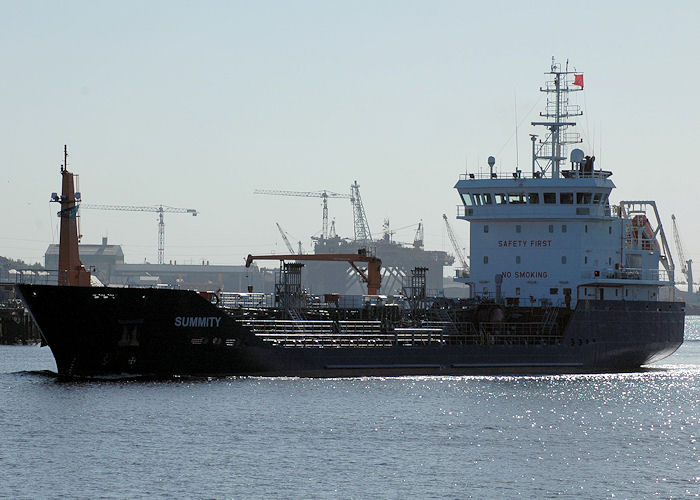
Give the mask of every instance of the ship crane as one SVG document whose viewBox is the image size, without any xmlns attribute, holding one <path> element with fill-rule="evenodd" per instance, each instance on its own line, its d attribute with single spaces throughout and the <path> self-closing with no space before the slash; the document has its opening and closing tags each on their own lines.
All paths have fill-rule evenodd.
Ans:
<svg viewBox="0 0 700 500">
<path fill-rule="evenodd" d="M 164 213 L 178 213 L 191 214 L 195 216 L 199 213 L 195 209 L 171 207 L 162 205 L 154 206 L 136 206 L 114 205 L 87 204 L 82 203 L 79 208 L 88 209 L 126 211 L 147 212 L 158 213 L 159 217 L 158 232 L 158 264 L 164 264 L 164 248 L 165 234 Z"/>
<path fill-rule="evenodd" d="M 676 247 L 682 266 L 682 272 L 686 277 L 688 285 L 688 293 L 693 294 L 693 282 L 692 263 L 692 259 L 686 260 L 683 247 L 680 236 L 675 215 L 672 214 L 673 230 Z"/>
<path fill-rule="evenodd" d="M 367 255 L 366 251 L 361 250 L 356 254 L 308 254 L 300 255 L 296 254 L 286 255 L 248 255 L 246 261 L 246 267 L 249 268 L 255 260 L 281 260 L 308 261 L 347 262 L 367 285 L 368 295 L 375 295 L 379 294 L 381 283 L 381 260 L 375 256 Z M 363 270 L 357 266 L 358 262 L 366 263 L 367 267 Z"/>
<path fill-rule="evenodd" d="M 325 190 L 319 191 L 289 191 L 283 190 L 255 189 L 254 194 L 274 195 L 285 196 L 310 197 L 322 198 L 323 211 L 322 218 L 322 239 L 328 239 L 328 209 L 327 200 L 330 198 L 336 198 L 353 199 L 353 195 L 331 192 Z"/>
<path fill-rule="evenodd" d="M 469 268 L 464 254 L 459 246 L 458 242 L 449 222 L 447 215 L 443 213 L 443 217 L 446 226 L 448 235 L 455 251 L 456 256 L 461 266 L 461 277 L 469 277 Z"/>
</svg>

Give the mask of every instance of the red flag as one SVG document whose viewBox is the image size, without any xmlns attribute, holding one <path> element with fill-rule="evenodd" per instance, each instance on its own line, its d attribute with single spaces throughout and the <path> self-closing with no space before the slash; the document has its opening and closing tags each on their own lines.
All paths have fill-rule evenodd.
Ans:
<svg viewBox="0 0 700 500">
<path fill-rule="evenodd" d="M 573 85 L 579 86 L 582 88 L 584 87 L 583 74 L 575 74 L 574 76 L 574 80 Z"/>
</svg>

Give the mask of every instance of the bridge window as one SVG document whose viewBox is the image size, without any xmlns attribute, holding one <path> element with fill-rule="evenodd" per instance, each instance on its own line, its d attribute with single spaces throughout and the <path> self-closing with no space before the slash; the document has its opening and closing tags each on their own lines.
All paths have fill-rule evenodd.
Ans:
<svg viewBox="0 0 700 500">
<path fill-rule="evenodd" d="M 496 193 L 495 196 L 495 200 L 496 204 L 506 204 L 507 202 L 507 195 L 503 193 Z"/>
<path fill-rule="evenodd" d="M 592 197 L 592 193 L 576 193 L 577 203 L 578 204 L 590 204 L 591 202 Z"/>
<path fill-rule="evenodd" d="M 573 204 L 573 193 L 560 193 L 560 203 L 563 204 Z"/>
<path fill-rule="evenodd" d="M 509 203 L 514 204 L 520 204 L 525 203 L 525 194 L 523 193 L 508 193 Z"/>
<path fill-rule="evenodd" d="M 602 194 L 600 193 L 595 193 L 593 197 L 593 204 L 599 204 L 601 199 Z"/>
<path fill-rule="evenodd" d="M 474 205 L 479 206 L 482 204 L 481 201 L 481 195 L 477 193 L 473 194 L 472 193 L 472 197 Z"/>
<path fill-rule="evenodd" d="M 463 200 L 464 205 L 467 206 L 472 206 L 472 202 L 471 195 L 468 193 L 461 193 L 461 196 Z"/>
<path fill-rule="evenodd" d="M 545 204 L 555 204 L 556 202 L 556 193 L 546 193 L 546 191 L 543 195 L 543 199 Z"/>
<path fill-rule="evenodd" d="M 528 196 L 528 203 L 533 204 L 539 204 L 539 193 L 529 193 Z"/>
<path fill-rule="evenodd" d="M 550 288 L 550 295 L 557 295 L 558 293 L 558 288 Z"/>
<path fill-rule="evenodd" d="M 483 204 L 492 204 L 492 197 L 490 193 L 483 193 L 482 197 L 483 201 Z"/>
<path fill-rule="evenodd" d="M 608 194 L 603 194 L 601 198 L 601 204 L 606 204 L 608 200 Z"/>
</svg>

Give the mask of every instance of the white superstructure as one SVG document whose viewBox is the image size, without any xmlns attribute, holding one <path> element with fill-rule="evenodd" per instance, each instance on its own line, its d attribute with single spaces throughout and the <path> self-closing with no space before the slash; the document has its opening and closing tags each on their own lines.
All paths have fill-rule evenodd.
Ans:
<svg viewBox="0 0 700 500">
<path fill-rule="evenodd" d="M 673 285 L 673 264 L 655 203 L 651 201 L 622 202 L 614 206 L 610 204 L 609 197 L 615 185 L 610 179 L 612 172 L 596 168 L 594 156 L 587 156 L 579 149 L 573 149 L 568 157 L 566 153 L 566 145 L 581 142 L 577 135 L 566 131 L 576 124 L 569 119 L 582 114 L 578 107 L 569 104 L 569 92 L 583 90 L 583 76 L 553 62 L 548 74 L 551 78 L 541 90 L 548 95 L 546 110 L 540 114 L 546 121 L 531 123 L 548 129 L 547 135 L 542 140 L 532 135 L 532 170 L 528 175 L 517 169 L 504 175 L 494 171 L 495 158 L 489 157 L 490 172 L 485 175 L 475 173 L 462 175 L 455 187 L 463 200 L 456 218 L 470 221 L 470 277 L 457 279 L 470 284 L 472 295 L 494 298 L 507 304 L 531 305 L 568 304 L 573 308 L 578 300 L 659 300 L 661 287 Z"/>
</svg>

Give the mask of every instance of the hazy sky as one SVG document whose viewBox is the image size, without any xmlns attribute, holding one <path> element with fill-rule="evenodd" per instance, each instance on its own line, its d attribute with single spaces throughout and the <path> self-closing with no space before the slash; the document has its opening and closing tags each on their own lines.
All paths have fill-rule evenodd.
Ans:
<svg viewBox="0 0 700 500">
<path fill-rule="evenodd" d="M 48 244 L 57 241 L 57 205 L 48 203 L 50 192 L 59 190 L 63 143 L 69 145 L 69 169 L 79 174 L 84 202 L 131 205 L 166 205 L 198 209 L 200 216 L 166 215 L 166 261 L 241 264 L 248 252 L 285 252 L 274 222 L 309 248 L 309 237 L 321 231 L 321 199 L 254 196 L 255 188 L 349 192 L 351 182 L 358 180 L 371 228 L 378 236 L 385 217 L 397 228 L 424 222 L 427 248 L 451 250 L 441 216 L 445 212 L 466 247 L 468 224 L 454 219 L 459 198 L 453 187 L 460 173 L 484 166 L 492 153 L 503 171 L 513 171 L 516 161 L 515 125 L 517 116 L 520 167 L 528 169 L 530 123 L 544 106 L 539 90 L 553 55 L 585 73 L 585 91 L 576 98 L 585 111 L 577 129 L 584 139 L 583 150 L 593 152 L 618 186 L 612 200 L 655 199 L 659 205 L 671 241 L 671 213 L 676 213 L 688 256 L 700 264 L 700 235 L 698 217 L 700 110 L 700 1 L 562 2 L 535 7 L 529 2 L 370 1 L 190 2 L 2 1 L 0 20 L 0 130 L 3 212 L 0 216 L 0 255 L 40 262 Z M 127 262 L 157 261 L 157 214 L 84 210 L 81 222 L 84 243 L 97 243 L 104 235 L 124 249 Z M 349 200 L 330 200 L 329 209 L 341 236 L 352 236 L 352 214 Z M 396 240 L 412 242 L 414 228 L 397 231 Z"/>
</svg>

